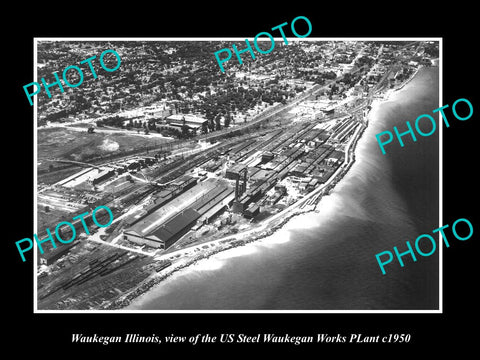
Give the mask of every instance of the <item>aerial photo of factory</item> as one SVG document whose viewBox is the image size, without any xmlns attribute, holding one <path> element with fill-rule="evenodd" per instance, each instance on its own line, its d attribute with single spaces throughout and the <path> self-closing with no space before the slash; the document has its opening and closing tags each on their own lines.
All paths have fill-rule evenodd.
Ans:
<svg viewBox="0 0 480 360">
<path fill-rule="evenodd" d="M 317 206 L 321 198 L 329 194 L 355 161 L 355 146 L 367 127 L 372 101 L 401 86 L 422 66 L 435 66 L 433 59 L 438 57 L 438 44 L 422 41 L 296 41 L 286 46 L 279 43 L 272 53 L 241 64 L 228 62 L 225 73 L 219 72 L 213 52 L 229 45 L 230 41 L 53 41 L 42 39 L 37 42 L 37 70 L 39 78 L 107 49 L 114 49 L 122 58 L 121 68 L 111 73 L 97 69 L 98 79 L 86 75 L 82 86 L 55 93 L 52 98 L 38 97 L 37 122 L 37 231 L 39 238 L 46 237 L 45 230 L 101 205 L 109 206 L 114 216 L 113 224 L 106 228 L 95 227 L 90 216 L 85 219 L 91 234 L 86 234 L 80 220 L 73 221 L 77 234 L 76 241 L 53 248 L 44 242 L 44 254 L 37 253 L 36 303 L 39 310 L 99 310 L 122 309 L 132 300 L 173 273 L 213 254 L 274 233 L 289 218 L 301 212 L 321 211 Z"/>
</svg>

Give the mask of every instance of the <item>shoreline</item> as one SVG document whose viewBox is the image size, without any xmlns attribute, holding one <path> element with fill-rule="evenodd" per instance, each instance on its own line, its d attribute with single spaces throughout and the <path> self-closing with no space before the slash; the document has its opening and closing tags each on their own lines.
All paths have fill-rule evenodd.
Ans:
<svg viewBox="0 0 480 360">
<path fill-rule="evenodd" d="M 295 207 L 289 210 L 280 220 L 276 220 L 273 226 L 265 230 L 259 230 L 259 232 L 247 235 L 246 238 L 238 239 L 243 234 L 236 234 L 227 237 L 231 239 L 220 239 L 214 240 L 210 243 L 204 243 L 198 246 L 213 245 L 208 249 L 201 249 L 199 254 L 195 255 L 190 259 L 176 266 L 173 264 L 160 272 L 145 280 L 135 288 L 120 298 L 111 302 L 102 307 L 105 310 L 116 310 L 137 311 L 125 309 L 134 301 L 151 290 L 162 282 L 178 272 L 209 258 L 213 255 L 264 239 L 272 235 L 284 227 L 284 225 L 296 216 L 313 212 L 320 212 L 319 206 L 323 197 L 332 192 L 338 184 L 342 181 L 356 161 L 357 154 L 356 153 L 358 145 L 370 123 L 370 119 L 352 142 L 353 148 L 351 159 L 342 170 L 334 177 L 338 177 L 335 184 L 323 195 L 315 195 L 311 204 L 305 201 L 303 207 Z M 424 67 L 418 67 L 411 76 L 394 89 L 387 89 L 381 94 L 381 98 L 374 98 L 370 104 L 371 107 L 366 116 L 368 118 L 375 106 L 379 106 L 383 103 L 389 101 L 391 95 L 404 88 L 418 73 Z M 189 249 L 183 249 L 183 251 L 189 251 Z M 219 244 L 211 244 L 217 242 Z"/>
<path fill-rule="evenodd" d="M 234 240 L 224 244 L 226 246 L 218 246 L 209 250 L 205 250 L 204 254 L 199 254 L 186 262 L 173 268 L 166 268 L 167 272 L 152 279 L 148 280 L 129 293 L 122 299 L 117 300 L 105 307 L 105 310 L 123 310 L 141 296 L 145 294 L 155 286 L 174 275 L 179 271 L 197 264 L 201 261 L 209 259 L 212 256 L 228 250 L 232 250 L 238 247 L 242 247 L 246 245 L 266 238 L 272 235 L 282 228 L 289 221 L 295 216 L 314 211 L 312 210 L 289 214 L 282 221 L 271 228 L 264 234 L 260 234 L 240 240 Z"/>
</svg>

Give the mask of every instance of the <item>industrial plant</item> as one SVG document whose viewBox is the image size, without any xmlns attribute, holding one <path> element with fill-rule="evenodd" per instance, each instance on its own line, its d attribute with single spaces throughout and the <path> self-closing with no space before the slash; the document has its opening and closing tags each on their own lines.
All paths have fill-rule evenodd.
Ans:
<svg viewBox="0 0 480 360">
<path fill-rule="evenodd" d="M 37 257 L 38 272 L 37 285 L 39 309 L 101 309 L 120 308 L 137 296 L 176 271 L 212 254 L 270 234 L 292 216 L 304 211 L 322 211 L 317 207 L 322 197 L 329 194 L 355 161 L 355 146 L 368 125 L 368 115 L 373 101 L 400 86 L 422 66 L 428 66 L 436 45 L 426 42 L 407 42 L 396 44 L 369 42 L 312 42 L 279 49 L 275 55 L 250 64 L 248 71 L 230 66 L 229 71 L 238 71 L 218 81 L 218 69 L 208 70 L 209 62 L 196 57 L 191 66 L 183 65 L 190 56 L 184 43 L 137 45 L 124 42 L 117 50 L 125 61 L 124 75 L 116 73 L 103 84 L 110 90 L 119 87 L 128 94 L 102 107 L 103 100 L 69 123 L 81 108 L 73 106 L 56 113 L 59 100 L 41 103 L 39 129 L 38 183 L 36 200 L 39 238 L 44 239 L 48 228 L 100 205 L 107 205 L 114 214 L 114 222 L 106 229 L 94 228 L 87 218 L 90 235 L 82 234 L 79 240 L 53 249 L 45 242 L 45 252 Z M 130 74 L 139 69 L 135 64 L 151 57 L 144 49 L 155 45 L 159 53 L 186 57 L 181 61 L 157 69 L 154 60 L 146 63 L 143 85 L 134 81 Z M 66 94 L 69 105 L 98 92 L 88 88 L 78 89 L 75 95 Z M 71 56 L 68 49 L 77 45 L 65 43 L 56 50 L 59 58 Z M 142 102 L 133 90 L 141 92 L 146 87 L 149 101 Z M 220 46 L 207 42 L 191 43 L 194 48 Z M 183 82 L 198 80 L 201 86 L 186 87 Z M 65 111 L 73 111 L 58 124 L 54 124 Z M 77 221 L 73 223 L 76 229 L 84 225 Z M 291 73 L 285 71 L 286 66 L 296 70 Z M 91 51 L 88 43 L 82 51 Z"/>
</svg>

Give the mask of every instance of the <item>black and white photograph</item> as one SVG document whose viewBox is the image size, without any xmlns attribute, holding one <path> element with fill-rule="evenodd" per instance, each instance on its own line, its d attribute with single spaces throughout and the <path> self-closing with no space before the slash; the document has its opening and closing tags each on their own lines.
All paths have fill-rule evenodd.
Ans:
<svg viewBox="0 0 480 360">
<path fill-rule="evenodd" d="M 408 250 L 405 237 L 414 245 L 416 237 L 439 227 L 439 133 L 429 120 L 415 121 L 418 115 L 440 108 L 440 39 L 291 39 L 287 44 L 280 38 L 268 39 L 181 40 L 169 39 L 127 40 L 36 40 L 37 83 L 45 84 L 37 97 L 37 243 L 37 310 L 394 310 L 440 310 L 438 252 L 425 259 L 433 244 L 421 241 L 416 252 L 393 258 L 395 245 L 402 252 Z M 251 43 L 260 50 L 273 49 L 269 54 L 237 53 L 240 60 L 216 61 L 213 54 L 232 53 L 231 44 L 245 47 Z M 51 69 L 59 69 L 63 77 L 56 85 Z M 405 119 L 417 128 L 409 134 Z M 377 259 L 376 254 L 389 251 Z"/>
<path fill-rule="evenodd" d="M 328 357 L 444 355 L 449 349 L 473 350 L 477 335 L 475 325 L 478 228 L 476 157 L 478 104 L 474 7 L 455 3 L 446 8 L 403 3 L 376 5 L 367 3 L 265 4 L 266 9 L 245 4 L 136 4 L 35 4 L 7 13 L 13 22 L 4 21 L 3 146 L 4 237 L 3 300 L 6 351 L 33 348 L 36 356 L 98 356 L 107 358 L 141 354 L 158 358 L 221 355 Z"/>
</svg>

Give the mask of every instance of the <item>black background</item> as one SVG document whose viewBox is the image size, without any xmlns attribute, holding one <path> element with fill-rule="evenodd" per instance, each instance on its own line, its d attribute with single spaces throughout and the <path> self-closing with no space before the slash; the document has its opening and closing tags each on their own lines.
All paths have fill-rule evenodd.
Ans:
<svg viewBox="0 0 480 360">
<path fill-rule="evenodd" d="M 478 85 L 476 20 L 474 8 L 455 3 L 445 10 L 441 5 L 420 8 L 405 4 L 384 3 L 380 8 L 367 3 L 354 6 L 344 3 L 327 6 L 321 3 L 295 8 L 289 3 L 271 5 L 266 11 L 242 3 L 217 6 L 204 4 L 194 7 L 183 2 L 175 10 L 163 3 L 142 4 L 109 3 L 107 10 L 88 3 L 71 6 L 38 5 L 4 14 L 14 22 L 3 22 L 2 90 L 3 116 L 3 217 L 3 287 L 2 296 L 4 315 L 1 329 L 7 333 L 5 344 L 13 349 L 25 351 L 29 348 L 49 356 L 68 355 L 71 348 L 76 354 L 91 354 L 124 353 L 126 347 L 142 354 L 152 352 L 162 357 L 171 351 L 222 353 L 226 355 L 232 350 L 256 351 L 260 347 L 285 353 L 315 350 L 316 356 L 332 352 L 338 355 L 343 350 L 365 351 L 388 356 L 402 352 L 413 355 L 420 349 L 432 354 L 451 348 L 466 351 L 475 344 L 477 327 L 473 317 L 477 304 L 477 273 L 475 266 L 480 230 L 474 198 L 478 197 L 476 147 L 479 116 Z M 448 249 L 444 248 L 443 314 L 87 314 L 33 314 L 33 256 L 22 264 L 14 242 L 33 235 L 33 108 L 28 105 L 22 86 L 33 81 L 33 37 L 201 37 L 252 36 L 301 15 L 308 17 L 313 25 L 312 37 L 443 37 L 443 104 L 451 104 L 459 98 L 468 98 L 474 106 L 474 115 L 467 121 L 452 120 L 448 129 L 444 127 L 443 168 L 443 224 L 452 224 L 457 218 L 468 218 L 476 229 L 472 238 L 464 242 L 454 240 Z M 94 334 L 114 336 L 129 333 L 188 336 L 207 333 L 218 336 L 222 333 L 313 335 L 317 333 L 342 334 L 387 335 L 391 333 L 409 333 L 413 339 L 407 344 L 306 344 L 296 346 L 289 344 L 199 344 L 125 345 L 71 344 L 72 333 Z"/>
</svg>

